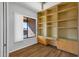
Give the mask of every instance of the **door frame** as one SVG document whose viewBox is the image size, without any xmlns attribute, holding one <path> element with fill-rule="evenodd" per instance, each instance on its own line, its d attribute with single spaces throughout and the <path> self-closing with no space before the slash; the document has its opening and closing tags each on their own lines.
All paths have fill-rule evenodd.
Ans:
<svg viewBox="0 0 79 59">
<path fill-rule="evenodd" d="M 3 57 L 7 57 L 8 55 L 7 51 L 8 53 L 7 44 L 8 44 L 7 41 L 7 15 L 8 17 L 7 12 L 8 14 L 7 9 L 7 2 L 3 2 Z"/>
<path fill-rule="evenodd" d="M 0 26 L 0 57 L 7 57 L 7 2 L 0 2 L 0 9 L 1 7 L 0 12 L 0 23 L 1 21 Z"/>
<path fill-rule="evenodd" d="M 3 55 L 3 2 L 0 2 L 0 9 L 1 7 L 0 12 L 0 57 L 4 56 Z"/>
</svg>

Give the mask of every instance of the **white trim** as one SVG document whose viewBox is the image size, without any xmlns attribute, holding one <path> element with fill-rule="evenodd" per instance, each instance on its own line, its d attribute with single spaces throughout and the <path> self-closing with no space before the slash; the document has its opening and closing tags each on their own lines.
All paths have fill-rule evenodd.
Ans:
<svg viewBox="0 0 79 59">
<path fill-rule="evenodd" d="M 4 56 L 3 55 L 3 2 L 0 2 L 0 23 L 1 21 L 0 26 L 0 57 Z"/>
</svg>

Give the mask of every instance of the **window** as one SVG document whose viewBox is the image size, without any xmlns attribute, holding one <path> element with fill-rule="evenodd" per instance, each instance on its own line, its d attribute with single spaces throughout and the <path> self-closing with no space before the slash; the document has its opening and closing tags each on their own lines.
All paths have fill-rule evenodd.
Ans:
<svg viewBox="0 0 79 59">
<path fill-rule="evenodd" d="M 23 41 L 23 39 L 25 39 L 35 37 L 36 33 L 36 20 L 31 18 L 27 17 L 17 14 L 15 16 L 15 42 Z"/>
<path fill-rule="evenodd" d="M 34 19 L 27 17 L 24 16 L 23 23 L 23 29 L 24 35 L 24 39 L 34 37 L 36 33 L 36 23 L 35 19 Z"/>
</svg>

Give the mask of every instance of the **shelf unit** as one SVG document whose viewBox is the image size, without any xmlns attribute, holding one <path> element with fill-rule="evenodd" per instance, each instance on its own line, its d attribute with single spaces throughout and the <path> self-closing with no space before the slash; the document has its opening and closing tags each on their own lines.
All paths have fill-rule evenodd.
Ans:
<svg viewBox="0 0 79 59">
<path fill-rule="evenodd" d="M 57 6 L 54 6 L 46 10 L 46 33 L 47 31 L 46 35 L 47 43 L 50 45 L 56 46 L 57 33 Z"/>
<path fill-rule="evenodd" d="M 38 24 L 37 22 L 38 26 L 38 35 L 43 36 L 44 36 L 43 30 L 44 32 L 43 28 L 44 24 L 43 21 L 44 23 L 45 12 L 43 10 L 42 12 L 38 12 Z"/>
<path fill-rule="evenodd" d="M 78 14 L 77 16 L 78 11 L 77 7 L 77 3 L 62 3 L 64 4 L 60 4 L 58 7 L 58 13 L 59 11 L 58 16 L 58 22 L 59 20 L 58 25 L 58 37 L 61 38 L 73 39 L 77 40 L 77 22 Z M 74 8 L 73 9 L 73 7 L 74 7 Z M 65 11 L 65 9 L 66 9 L 66 10 Z M 61 11 L 63 12 L 60 12 Z M 65 20 L 64 21 L 64 19 L 65 19 Z"/>
<path fill-rule="evenodd" d="M 45 12 L 43 11 L 39 12 L 38 13 L 38 18 L 42 18 L 45 14 Z"/>
<path fill-rule="evenodd" d="M 65 2 L 67 3 L 64 2 L 58 5 L 58 12 L 60 13 L 61 12 L 68 11 L 74 8 L 77 8 L 77 3 L 75 2 Z"/>
<path fill-rule="evenodd" d="M 42 24 L 42 18 L 38 18 L 38 35 L 41 35 L 41 37 L 43 33 L 42 32 L 42 26 L 43 22 Z"/>
<path fill-rule="evenodd" d="M 58 48 L 71 53 L 78 55 L 78 48 L 77 50 L 78 46 L 77 42 L 78 44 L 77 40 L 78 42 L 78 37 L 76 36 L 78 36 L 77 32 L 78 34 L 77 29 L 78 31 L 77 25 L 78 27 L 77 23 L 78 25 L 77 21 L 78 23 L 78 8 L 77 3 L 73 2 L 74 3 L 63 3 L 58 6 L 58 35 L 57 46 Z M 74 49 L 73 47 L 74 45 Z"/>
<path fill-rule="evenodd" d="M 78 40 L 78 31 L 77 33 L 78 29 L 78 3 L 76 2 L 63 2 L 59 4 L 49 8 L 43 11 L 39 12 L 38 13 L 38 21 L 39 23 L 38 24 L 39 26 L 37 27 L 41 29 L 41 32 L 38 30 L 38 32 L 42 33 L 46 35 L 47 36 L 44 36 L 44 37 L 49 40 L 46 41 L 50 42 L 47 44 L 51 44 L 57 46 L 57 48 L 71 53 L 78 55 L 77 51 L 79 50 L 76 50 L 78 45 L 77 46 Z M 46 17 L 45 20 L 47 20 L 43 22 L 43 17 L 45 16 Z M 39 21 L 41 18 L 42 21 Z M 73 45 L 74 47 L 72 50 Z M 45 23 L 45 27 L 44 25 Z M 42 35 L 40 35 L 42 36 L 44 35 Z M 68 45 L 69 43 L 70 45 Z M 45 28 L 42 28 L 43 27 Z M 44 31 L 45 30 L 47 31 Z M 39 34 L 38 35 L 39 37 Z M 65 43 L 62 43 L 63 42 Z M 71 49 L 70 47 L 71 46 Z"/>
<path fill-rule="evenodd" d="M 51 7 L 46 10 L 46 14 L 47 16 L 51 15 L 55 15 L 53 14 L 57 13 L 57 6 L 52 6 L 54 7 Z"/>
<path fill-rule="evenodd" d="M 57 26 L 57 6 L 54 6 L 46 10 L 47 14 L 46 12 L 47 17 L 46 21 L 46 25 L 47 29 L 46 27 L 47 33 L 46 37 L 48 37 L 52 39 L 53 38 L 57 38 L 57 28 L 56 30 Z"/>
<path fill-rule="evenodd" d="M 37 35 L 38 33 L 37 37 L 38 35 L 37 40 L 38 38 L 38 43 L 40 43 L 44 45 L 47 45 L 46 41 L 44 36 L 45 36 L 44 32 L 45 34 L 45 28 L 44 28 L 46 24 L 45 25 L 46 18 L 45 13 L 47 12 L 43 11 L 40 11 L 42 12 L 38 12 L 38 22 L 37 20 L 38 24 L 37 22 L 38 26 L 37 30 L 38 28 L 37 32 L 38 30 Z"/>
</svg>

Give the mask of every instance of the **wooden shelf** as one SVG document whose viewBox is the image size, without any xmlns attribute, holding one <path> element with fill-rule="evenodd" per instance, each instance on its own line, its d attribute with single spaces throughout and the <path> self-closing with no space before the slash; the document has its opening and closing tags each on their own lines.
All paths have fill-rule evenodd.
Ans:
<svg viewBox="0 0 79 59">
<path fill-rule="evenodd" d="M 60 11 L 57 12 L 59 13 L 68 11 L 72 9 L 76 9 L 78 7 L 69 7 L 71 8 L 64 9 Z"/>
<path fill-rule="evenodd" d="M 47 44 L 50 45 L 56 46 L 56 39 L 58 38 L 52 37 L 53 38 L 49 37 L 46 37 Z"/>
<path fill-rule="evenodd" d="M 56 22 L 57 20 L 57 15 L 53 15 L 55 16 L 47 16 L 46 24 L 47 23 L 52 22 Z"/>
<path fill-rule="evenodd" d="M 70 40 L 77 41 L 77 39 L 72 39 L 62 37 L 58 39 L 62 39 L 65 40 Z"/>
<path fill-rule="evenodd" d="M 39 24 L 38 27 L 42 27 L 42 24 Z"/>
<path fill-rule="evenodd" d="M 56 23 L 58 21 L 49 21 L 46 23 Z"/>
<path fill-rule="evenodd" d="M 65 29 L 70 28 L 77 28 L 77 20 L 70 20 L 70 21 L 58 22 L 58 27 L 61 28 L 59 27 L 63 28 L 67 28 Z"/>
<path fill-rule="evenodd" d="M 38 39 L 38 43 L 40 43 L 44 45 L 47 45 L 46 39 L 42 36 L 38 36 L 37 39 Z"/>
<path fill-rule="evenodd" d="M 49 25 L 52 25 L 52 23 L 47 23 L 47 27 Z"/>
<path fill-rule="evenodd" d="M 42 23 L 42 19 L 38 19 L 38 23 Z"/>
<path fill-rule="evenodd" d="M 46 12 L 47 15 L 57 12 L 57 6 L 53 6 L 53 7 L 46 10 L 47 14 Z"/>
<path fill-rule="evenodd" d="M 38 25 L 42 24 L 44 23 L 38 23 Z"/>
<path fill-rule="evenodd" d="M 57 27 L 60 29 L 77 29 L 77 27 Z"/>
<path fill-rule="evenodd" d="M 58 5 L 58 11 L 62 12 L 65 11 L 69 10 L 75 7 L 76 7 L 76 9 L 78 4 L 75 2 L 69 2 L 65 3 L 62 3 Z"/>
<path fill-rule="evenodd" d="M 45 15 L 41 16 L 38 18 L 43 18 L 44 16 Z"/>
<path fill-rule="evenodd" d="M 76 9 L 72 9 L 72 10 L 65 12 L 59 13 L 58 16 L 58 22 L 60 20 L 73 18 L 77 18 L 79 16 L 77 14 L 78 10 Z"/>
<path fill-rule="evenodd" d="M 58 39 L 55 37 L 46 37 L 46 39 L 53 40 L 54 39 Z"/>
<path fill-rule="evenodd" d="M 47 27 L 52 27 L 52 25 L 47 25 Z"/>
<path fill-rule="evenodd" d="M 46 16 L 45 15 L 45 11 L 41 11 L 39 12 L 38 13 L 38 24 L 37 22 L 38 26 L 38 31 L 37 29 L 38 33 L 36 34 L 43 36 L 44 36 L 43 28 L 44 29 L 43 27 L 44 25 L 43 21 L 44 22 Z"/>
<path fill-rule="evenodd" d="M 47 26 L 47 27 L 58 28 L 56 26 L 48 25 Z"/>
<path fill-rule="evenodd" d="M 52 27 L 50 27 L 48 28 L 47 26 L 47 37 L 52 37 Z"/>
<path fill-rule="evenodd" d="M 58 37 L 60 38 L 63 37 L 61 38 L 73 39 L 77 39 L 77 27 L 76 29 L 72 28 L 66 28 L 62 29 L 59 29 L 58 32 Z"/>
<path fill-rule="evenodd" d="M 78 19 L 75 17 L 71 17 L 73 18 L 68 18 L 60 20 L 57 21 L 59 22 L 68 21 Z"/>
<path fill-rule="evenodd" d="M 40 29 L 44 29 L 41 27 L 37 28 Z"/>
<path fill-rule="evenodd" d="M 50 37 L 46 37 L 46 39 L 48 39 L 52 40 L 52 38 Z"/>
<path fill-rule="evenodd" d="M 45 11 L 40 11 L 42 12 L 38 12 L 38 18 L 44 16 L 45 15 Z"/>
<path fill-rule="evenodd" d="M 56 12 L 53 13 L 45 15 L 48 16 L 52 16 L 58 13 Z"/>
</svg>

